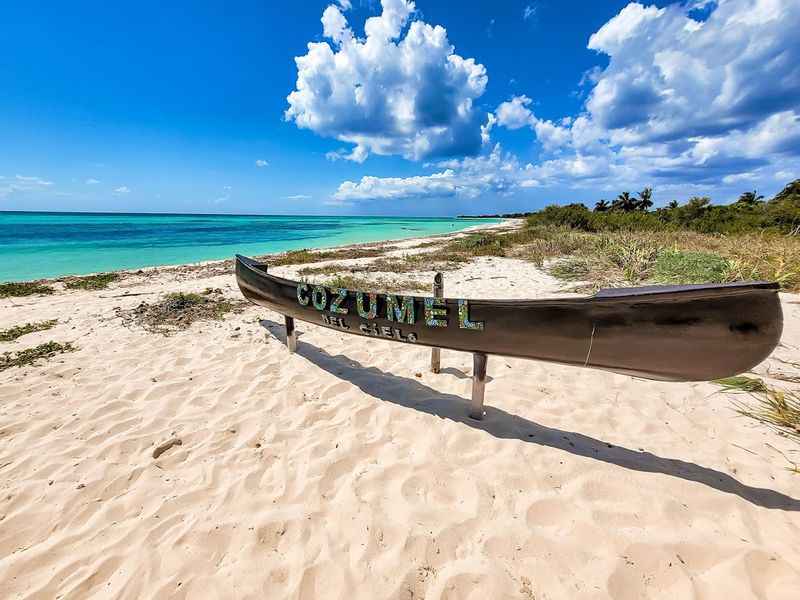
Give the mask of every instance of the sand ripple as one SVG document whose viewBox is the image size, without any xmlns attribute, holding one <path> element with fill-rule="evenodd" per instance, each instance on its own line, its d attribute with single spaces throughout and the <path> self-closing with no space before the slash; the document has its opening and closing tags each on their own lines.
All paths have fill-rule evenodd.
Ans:
<svg viewBox="0 0 800 600">
<path fill-rule="evenodd" d="M 471 357 L 445 350 L 442 375 L 427 373 L 428 351 L 375 340 L 358 340 L 300 323 L 300 353 L 286 353 L 279 316 L 254 307 L 221 323 L 201 324 L 168 339 L 121 327 L 116 319 L 97 321 L 128 301 L 77 292 L 16 306 L 2 304 L 0 324 L 59 317 L 57 329 L 19 341 L 33 345 L 42 336 L 77 340 L 80 350 L 45 366 L 5 371 L 0 381 L 0 598 L 421 598 L 432 599 L 537 598 L 742 598 L 797 599 L 800 588 L 800 481 L 777 451 L 793 452 L 790 442 L 731 413 L 728 399 L 709 384 L 664 384 L 611 374 L 495 357 L 489 359 L 488 416 L 481 424 L 465 418 Z M 493 294 L 525 296 L 520 281 L 536 284 L 538 295 L 552 290 L 552 282 L 526 264 L 508 260 L 502 267 L 516 287 L 493 281 Z M 487 280 L 466 281 L 499 267 L 490 259 L 448 276 L 450 289 L 488 296 Z M 780 356 L 790 359 L 800 345 L 798 305 L 787 304 L 787 332 Z M 228 277 L 180 283 L 187 291 L 213 285 L 235 293 Z M 153 449 L 173 437 L 182 440 L 153 460 Z M 155 278 L 143 290 L 174 289 L 175 283 Z"/>
</svg>

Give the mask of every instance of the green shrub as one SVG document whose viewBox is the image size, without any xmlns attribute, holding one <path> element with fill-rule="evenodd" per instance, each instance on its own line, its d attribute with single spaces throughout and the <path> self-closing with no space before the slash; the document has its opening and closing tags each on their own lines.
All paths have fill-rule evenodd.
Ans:
<svg viewBox="0 0 800 600">
<path fill-rule="evenodd" d="M 70 289 L 97 290 L 106 289 L 110 283 L 117 281 L 121 276 L 117 273 L 102 273 L 80 277 L 72 277 L 65 279 L 65 288 Z"/>
<path fill-rule="evenodd" d="M 585 205 L 577 203 L 566 205 L 550 205 L 528 217 L 527 221 L 529 225 L 534 226 L 539 225 L 564 226 L 585 231 L 595 231 L 593 215 Z"/>
<path fill-rule="evenodd" d="M 48 359 L 62 353 L 75 351 L 77 348 L 68 342 L 63 344 L 51 341 L 32 348 L 27 349 L 14 353 L 7 352 L 0 356 L 0 371 L 13 367 L 21 367 L 31 365 L 35 365 L 39 360 Z"/>
<path fill-rule="evenodd" d="M 457 239 L 449 243 L 445 248 L 445 252 L 461 252 L 473 256 L 504 256 L 506 248 L 511 245 L 510 240 L 506 236 L 488 233 L 482 233 L 480 234 L 471 234 L 462 238 Z"/>
<path fill-rule="evenodd" d="M 36 282 L 13 282 L 0 284 L 0 298 L 29 296 L 38 294 L 43 295 L 53 294 L 55 291 L 52 287 Z"/>
<path fill-rule="evenodd" d="M 14 327 L 4 330 L 0 330 L 0 341 L 4 342 L 13 341 L 21 337 L 30 333 L 47 330 L 52 328 L 57 324 L 58 320 L 47 320 L 49 321 L 36 322 Z"/>
</svg>

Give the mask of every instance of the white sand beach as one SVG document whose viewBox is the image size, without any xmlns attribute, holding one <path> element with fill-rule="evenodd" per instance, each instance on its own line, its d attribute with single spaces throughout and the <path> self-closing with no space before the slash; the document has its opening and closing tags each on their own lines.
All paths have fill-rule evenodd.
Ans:
<svg viewBox="0 0 800 600">
<path fill-rule="evenodd" d="M 74 342 L 78 350 L 35 365 L 0 371 L 0 598 L 82 598 L 501 599 L 797 599 L 800 588 L 800 475 L 788 470 L 800 457 L 796 443 L 732 411 L 732 396 L 711 383 L 662 383 L 599 371 L 491 356 L 484 421 L 468 419 L 471 355 L 443 350 L 441 374 L 428 372 L 430 350 L 343 334 L 298 321 L 299 352 L 288 354 L 281 315 L 252 305 L 219 321 L 199 322 L 168 337 L 124 325 L 116 313 L 169 292 L 220 288 L 230 298 L 241 298 L 232 273 L 213 263 L 202 269 L 155 269 L 125 278 L 101 291 L 60 291 L 52 296 L 0 299 L 0 330 L 26 322 L 59 319 L 55 328 L 0 344 L 0 352 L 21 350 L 51 340 Z M 565 295 L 560 283 L 527 261 L 481 257 L 446 275 L 446 296 L 536 298 Z M 782 345 L 755 372 L 764 377 L 800 358 L 800 297 L 782 293 L 785 323 Z M 154 449 L 169 440 L 180 441 L 153 459 Z M 414 241 L 395 244 L 397 254 L 409 251 Z M 296 267 L 275 270 L 295 277 Z"/>
</svg>

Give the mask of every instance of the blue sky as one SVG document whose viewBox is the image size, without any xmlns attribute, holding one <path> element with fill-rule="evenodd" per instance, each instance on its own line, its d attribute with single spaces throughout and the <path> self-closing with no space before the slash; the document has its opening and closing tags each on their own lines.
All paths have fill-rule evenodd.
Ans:
<svg viewBox="0 0 800 600">
<path fill-rule="evenodd" d="M 289 3 L 249 2 L 11 3 L 3 8 L 4 26 L 0 38 L 0 68 L 5 84 L 0 96 L 0 210 L 45 210 L 334 214 L 453 214 L 531 210 L 552 202 L 594 201 L 648 185 L 654 187 L 657 204 L 701 194 L 726 203 L 748 188 L 770 194 L 800 175 L 800 3 L 795 0 L 698 0 L 641 4 L 611 0 L 539 1 L 340 0 L 333 2 L 308 1 Z"/>
</svg>

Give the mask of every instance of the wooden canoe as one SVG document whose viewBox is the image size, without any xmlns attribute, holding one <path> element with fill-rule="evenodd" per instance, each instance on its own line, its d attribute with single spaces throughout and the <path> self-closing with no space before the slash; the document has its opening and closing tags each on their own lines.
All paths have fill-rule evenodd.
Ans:
<svg viewBox="0 0 800 600">
<path fill-rule="evenodd" d="M 674 381 L 712 380 L 745 372 L 765 359 L 778 344 L 782 330 L 782 313 L 776 283 L 757 282 L 605 289 L 590 297 L 535 300 L 508 300 L 439 298 L 345 290 L 289 280 L 269 274 L 266 265 L 244 256 L 236 256 L 236 278 L 243 295 L 253 302 L 287 316 L 351 334 L 413 344 L 471 352 L 510 356 L 607 370 L 652 379 Z"/>
</svg>

